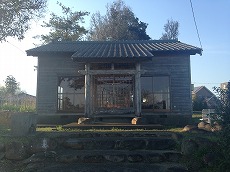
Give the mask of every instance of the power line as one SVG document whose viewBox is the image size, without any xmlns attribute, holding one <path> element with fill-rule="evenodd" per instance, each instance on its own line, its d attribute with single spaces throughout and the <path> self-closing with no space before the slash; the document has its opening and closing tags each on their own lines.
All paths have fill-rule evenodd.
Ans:
<svg viewBox="0 0 230 172">
<path fill-rule="evenodd" d="M 220 83 L 205 83 L 195 82 L 191 82 L 194 84 L 211 84 L 209 85 L 214 84 L 222 84 Z"/>
<path fill-rule="evenodd" d="M 6 40 L 7 44 L 8 43 L 19 50 L 24 54 L 26 54 L 25 51 L 24 51 L 15 45 L 10 42 Z"/>
<path fill-rule="evenodd" d="M 192 0 L 190 0 L 191 7 L 194 21 L 197 33 L 197 34 L 199 41 L 201 49 L 203 49 L 202 46 L 202 45 L 199 33 L 196 21 L 194 12 L 192 2 Z"/>
</svg>

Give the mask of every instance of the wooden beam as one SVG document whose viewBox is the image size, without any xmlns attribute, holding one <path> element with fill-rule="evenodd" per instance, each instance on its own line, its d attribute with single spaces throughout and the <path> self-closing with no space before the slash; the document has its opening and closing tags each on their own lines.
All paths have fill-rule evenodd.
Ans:
<svg viewBox="0 0 230 172">
<path fill-rule="evenodd" d="M 98 75 L 109 74 L 107 75 L 116 74 L 114 75 L 119 74 L 117 75 L 122 74 L 127 74 L 132 75 L 136 74 L 137 70 L 89 70 L 88 73 L 90 75 Z M 79 70 L 78 73 L 83 74 L 81 75 L 86 75 L 86 70 Z M 141 74 L 145 74 L 146 72 L 146 70 L 143 70 L 138 72 Z"/>
<path fill-rule="evenodd" d="M 140 78 L 141 76 L 141 72 L 140 63 L 136 63 L 136 67 L 135 80 L 135 115 L 138 117 L 142 116 L 141 115 L 141 82 Z"/>
<path fill-rule="evenodd" d="M 90 76 L 89 72 L 90 68 L 90 64 L 88 62 L 85 66 L 85 117 L 90 117 L 91 113 L 91 87 Z"/>
</svg>

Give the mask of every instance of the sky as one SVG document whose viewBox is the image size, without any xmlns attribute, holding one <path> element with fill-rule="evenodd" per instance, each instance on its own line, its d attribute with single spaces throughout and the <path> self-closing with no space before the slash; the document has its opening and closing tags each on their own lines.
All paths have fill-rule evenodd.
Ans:
<svg viewBox="0 0 230 172">
<path fill-rule="evenodd" d="M 201 46 L 200 44 L 194 21 L 190 0 L 124 0 L 125 4 L 129 6 L 140 21 L 148 23 L 147 34 L 153 39 L 159 39 L 164 31 L 163 27 L 169 18 L 179 22 L 179 41 L 195 46 L 204 48 L 202 56 L 198 55 L 191 56 L 191 82 L 196 86 L 205 86 L 212 91 L 214 86 L 220 86 L 221 83 L 230 81 L 230 19 L 230 0 L 192 0 L 193 9 L 201 42 Z M 31 22 L 31 28 L 25 35 L 25 39 L 21 41 L 13 38 L 8 38 L 6 42 L 0 43 L 0 86 L 4 86 L 4 81 L 8 75 L 12 75 L 20 84 L 21 89 L 31 95 L 36 95 L 36 89 L 37 73 L 34 66 L 37 66 L 37 57 L 27 56 L 25 51 L 34 47 L 40 43 L 39 40 L 33 39 L 34 36 L 47 33 L 47 29 L 41 27 L 42 21 L 48 21 L 51 12 L 61 15 L 61 8 L 56 4 L 57 0 L 48 0 L 48 8 L 43 19 Z M 90 15 L 98 11 L 102 14 L 105 14 L 106 10 L 106 5 L 112 3 L 112 0 L 58 0 L 64 5 L 70 7 L 75 11 L 86 11 L 91 12 L 89 16 L 85 17 L 85 22 L 84 26 L 88 29 L 90 25 Z"/>
</svg>

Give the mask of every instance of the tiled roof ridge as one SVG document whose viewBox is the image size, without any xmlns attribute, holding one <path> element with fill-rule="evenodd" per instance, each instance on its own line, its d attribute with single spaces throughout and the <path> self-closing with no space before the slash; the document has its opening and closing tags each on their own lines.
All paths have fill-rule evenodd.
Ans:
<svg viewBox="0 0 230 172">
<path fill-rule="evenodd" d="M 139 43 L 170 43 L 181 42 L 176 39 L 172 39 L 174 40 L 113 40 L 105 41 L 107 40 L 95 41 L 54 41 L 47 44 L 65 44 L 72 43 L 70 44 L 77 43 L 134 43 L 132 44 Z M 46 43 L 45 45 L 47 45 Z"/>
<path fill-rule="evenodd" d="M 202 53 L 202 49 L 185 43 L 183 43 L 177 40 L 138 40 L 114 41 L 108 40 L 110 41 L 58 41 L 49 43 L 26 51 L 28 55 L 36 56 L 40 54 L 51 53 L 72 53 L 72 58 L 87 58 L 96 57 L 94 58 L 103 57 L 105 58 L 110 57 L 151 57 L 155 55 L 171 53 L 186 53 L 190 55 L 194 55 L 197 53 L 201 55 Z"/>
</svg>

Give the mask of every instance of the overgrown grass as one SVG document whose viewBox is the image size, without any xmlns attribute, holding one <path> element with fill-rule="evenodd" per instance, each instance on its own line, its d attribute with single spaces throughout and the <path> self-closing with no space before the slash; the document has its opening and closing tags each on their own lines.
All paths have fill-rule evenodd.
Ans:
<svg viewBox="0 0 230 172">
<path fill-rule="evenodd" d="M 198 113 L 192 115 L 192 124 L 195 125 L 199 123 L 201 118 L 202 118 L 202 114 L 196 114 Z"/>
<path fill-rule="evenodd" d="M 158 132 L 156 131 L 163 132 L 178 132 L 178 133 L 182 132 L 182 130 L 183 128 L 172 127 L 168 127 L 164 129 L 125 129 L 114 127 L 110 129 L 102 129 L 104 128 L 98 129 L 94 128 L 88 129 L 68 128 L 63 128 L 63 126 L 59 125 L 55 126 L 57 127 L 38 127 L 36 130 L 36 131 L 41 132 Z"/>
<path fill-rule="evenodd" d="M 0 111 L 4 111 L 19 112 L 35 112 L 36 108 L 33 106 L 16 105 L 1 105 L 0 107 Z"/>
</svg>

